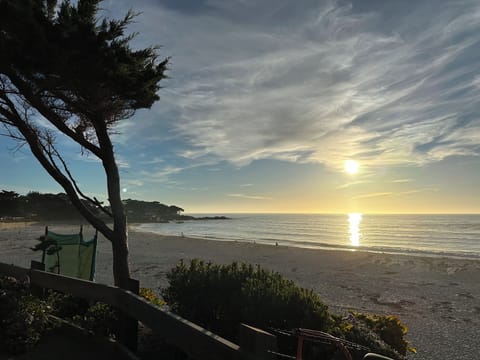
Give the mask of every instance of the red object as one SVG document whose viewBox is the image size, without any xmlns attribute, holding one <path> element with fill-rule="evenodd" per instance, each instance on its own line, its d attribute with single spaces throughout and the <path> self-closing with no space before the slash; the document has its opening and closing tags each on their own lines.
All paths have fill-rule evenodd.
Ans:
<svg viewBox="0 0 480 360">
<path fill-rule="evenodd" d="M 303 343 L 304 339 L 303 336 L 300 335 L 298 338 L 297 352 L 297 356 L 296 359 L 298 360 L 302 360 L 303 348 Z"/>
</svg>

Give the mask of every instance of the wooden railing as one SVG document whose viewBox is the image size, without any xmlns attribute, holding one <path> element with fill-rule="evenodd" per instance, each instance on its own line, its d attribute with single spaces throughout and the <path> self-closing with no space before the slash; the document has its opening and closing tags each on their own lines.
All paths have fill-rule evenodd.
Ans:
<svg viewBox="0 0 480 360">
<path fill-rule="evenodd" d="M 270 350 L 276 350 L 276 339 L 273 335 L 258 329 L 242 324 L 240 331 L 240 345 L 235 344 L 171 312 L 151 304 L 132 291 L 125 290 L 115 287 L 51 273 L 39 269 L 43 264 L 33 261 L 30 269 L 0 263 L 0 274 L 9 276 L 29 281 L 32 292 L 40 293 L 45 289 L 51 289 L 87 299 L 104 302 L 120 310 L 124 315 L 123 324 L 128 324 L 123 335 L 119 340 L 129 348 L 136 347 L 132 340 L 136 343 L 137 322 L 139 321 L 150 328 L 168 342 L 195 359 L 227 359 L 250 360 L 270 359 L 272 356 Z M 132 280 L 133 288 L 138 289 L 138 282 Z"/>
</svg>

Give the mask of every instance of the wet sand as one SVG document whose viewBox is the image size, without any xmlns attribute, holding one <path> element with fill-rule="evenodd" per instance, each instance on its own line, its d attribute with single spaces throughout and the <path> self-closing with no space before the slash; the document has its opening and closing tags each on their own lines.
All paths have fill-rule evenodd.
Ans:
<svg viewBox="0 0 480 360">
<path fill-rule="evenodd" d="M 217 263 L 246 262 L 260 265 L 265 268 L 279 272 L 303 287 L 312 288 L 332 310 L 339 313 L 350 310 L 397 315 L 409 328 L 408 340 L 417 348 L 418 353 L 408 357 L 414 359 L 454 359 L 473 360 L 479 358 L 478 330 L 480 326 L 480 260 L 433 257 L 424 257 L 348 251 L 317 250 L 255 244 L 254 239 L 249 243 L 214 241 L 136 232 L 131 231 L 129 236 L 131 269 L 132 277 L 141 280 L 141 287 L 149 287 L 156 291 L 168 284 L 165 275 L 180 259 L 187 260 L 197 258 Z M 38 260 L 41 255 L 29 249 L 44 232 L 44 225 L 23 223 L 10 224 L 0 223 L 0 262 L 28 267 L 32 259 Z M 100 236 L 98 249 L 96 281 L 112 284 L 112 263 L 110 243 Z M 50 225 L 51 230 L 60 233 L 72 233 L 78 230 L 78 226 L 61 225 Z M 84 226 L 85 239 L 94 234 L 90 226 Z"/>
</svg>

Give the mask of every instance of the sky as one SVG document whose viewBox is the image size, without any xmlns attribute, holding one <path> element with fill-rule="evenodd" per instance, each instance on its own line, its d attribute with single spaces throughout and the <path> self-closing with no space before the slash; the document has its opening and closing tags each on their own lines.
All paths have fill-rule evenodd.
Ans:
<svg viewBox="0 0 480 360">
<path fill-rule="evenodd" d="M 160 100 L 150 110 L 142 110 L 120 124 L 113 139 L 121 174 L 123 198 L 154 200 L 183 207 L 186 213 L 278 212 L 295 213 L 480 213 L 480 3 L 476 0 L 425 0 L 407 1 L 385 0 L 328 1 L 300 0 L 139 0 L 135 1 L 112 0 L 102 2 L 100 16 L 120 18 L 129 8 L 140 13 L 128 30 L 139 33 L 132 44 L 135 49 L 159 44 L 159 56 L 171 58 L 167 80 L 161 81 Z M 10 139 L 0 136 L 0 188 L 19 191 L 61 192 L 60 188 L 35 161 L 27 148 L 17 149 Z M 59 144 L 85 193 L 105 199 L 105 179 L 98 161 L 91 156 L 82 156 L 77 146 L 65 142 Z M 356 174 L 345 173 L 344 166 L 346 160 L 355 160 L 360 167 Z"/>
</svg>

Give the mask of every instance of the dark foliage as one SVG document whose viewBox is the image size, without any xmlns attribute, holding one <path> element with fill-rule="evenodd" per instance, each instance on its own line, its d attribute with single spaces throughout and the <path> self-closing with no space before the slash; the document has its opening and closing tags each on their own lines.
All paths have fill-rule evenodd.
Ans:
<svg viewBox="0 0 480 360">
<path fill-rule="evenodd" d="M 155 46 L 135 50 L 130 45 L 134 35 L 126 35 L 126 29 L 135 16 L 130 11 L 121 20 L 102 18 L 99 6 L 101 0 L 58 1 L 52 0 L 0 0 L 0 122 L 3 134 L 17 141 L 20 147 L 27 144 L 34 156 L 51 177 L 61 186 L 75 207 L 90 224 L 112 242 L 114 284 L 127 288 L 129 275 L 127 223 L 121 198 L 120 177 L 111 137 L 118 122 L 131 118 L 137 109 L 150 108 L 159 98 L 157 92 L 167 69 L 168 59 L 159 59 Z M 110 211 L 95 198 L 83 192 L 71 171 L 57 141 L 59 137 L 76 145 L 82 154 L 88 153 L 99 161 L 105 174 Z M 108 221 L 92 211 L 99 208 L 110 217 Z"/>
<path fill-rule="evenodd" d="M 167 60 L 157 63 L 155 49 L 150 48 L 134 51 L 128 46 L 132 36 L 124 36 L 125 27 L 132 21 L 134 14 L 130 12 L 121 20 L 99 20 L 97 16 L 100 0 L 80 0 L 76 6 L 67 1 L 61 2 L 57 13 L 54 12 L 56 1 L 28 0 L 1 0 L 0 5 L 0 74 L 4 72 L 8 76 L 17 74 L 23 77 L 31 88 L 39 91 L 39 100 L 44 101 L 46 105 L 61 104 L 59 115 L 79 114 L 79 125 L 84 128 L 93 126 L 95 119 L 113 121 L 130 116 L 135 109 L 148 108 L 159 98 L 156 92 L 159 88 L 158 82 L 164 77 Z"/>
<path fill-rule="evenodd" d="M 63 193 L 54 194 L 34 192 L 29 192 L 27 195 L 23 196 L 11 191 L 2 190 L 0 193 L 0 217 L 13 218 L 22 218 L 30 220 L 83 220 L 82 216 L 72 203 L 67 195 Z M 179 214 L 184 210 L 174 205 L 169 206 L 155 201 L 150 202 L 128 199 L 124 201 L 125 209 L 130 222 L 147 222 L 194 219 L 190 217 Z M 100 217 L 105 216 L 98 207 L 87 201 L 83 200 L 84 205 L 89 208 L 91 213 L 93 213 Z"/>
<path fill-rule="evenodd" d="M 24 352 L 36 345 L 42 335 L 46 331 L 52 326 L 52 322 L 48 318 L 49 308 L 47 304 L 39 299 L 30 295 L 26 284 L 9 277 L 0 277 L 0 351 L 4 351 L 12 354 L 16 354 Z"/>
<path fill-rule="evenodd" d="M 323 331 L 360 345 L 364 345 L 372 351 L 397 359 L 404 359 L 407 349 L 413 351 L 405 340 L 406 328 L 395 316 L 371 315 L 353 313 L 345 318 L 328 312 L 327 306 L 323 304 L 317 295 L 310 290 L 301 288 L 277 273 L 268 271 L 259 267 L 245 264 L 217 265 L 193 259 L 188 265 L 182 261 L 167 273 L 169 284 L 162 292 L 164 299 L 174 312 L 224 337 L 236 342 L 239 323 L 245 323 L 267 330 L 271 328 L 289 330 L 300 327 Z M 327 359 L 337 352 L 335 344 L 328 347 L 311 344 L 305 344 L 305 352 L 310 354 L 311 359 L 321 357 Z M 280 348 L 286 353 L 295 354 L 296 341 L 291 338 L 281 340 Z M 352 350 L 353 359 L 361 359 L 366 350 Z"/>
<path fill-rule="evenodd" d="M 36 192 L 30 192 L 24 196 L 16 194 L 15 198 L 8 198 L 0 196 L 0 217 L 14 218 L 19 217 L 31 220 L 81 220 L 82 217 L 78 210 L 75 208 L 67 195 L 63 193 L 53 194 L 44 194 Z M 97 207 L 87 201 L 83 200 L 84 205 L 89 208 L 92 213 L 99 215 L 101 214 Z M 12 193 L 3 189 L 2 193 Z"/>
<path fill-rule="evenodd" d="M 415 349 L 409 345 L 405 338 L 408 328 L 395 316 L 391 315 L 365 314 L 352 311 L 349 317 L 342 319 L 340 323 L 341 335 L 351 341 L 368 346 L 374 351 L 387 355 L 393 358 L 401 358 L 407 355 L 407 351 L 415 353 Z"/>
<path fill-rule="evenodd" d="M 185 211 L 181 208 L 173 205 L 169 206 L 155 201 L 150 202 L 130 199 L 126 199 L 124 203 L 126 213 L 130 222 L 157 222 L 181 219 L 190 219 L 190 217 L 184 216 L 179 213 Z"/>
<path fill-rule="evenodd" d="M 106 336 L 113 336 L 117 314 L 110 306 L 99 302 L 89 304 L 86 300 L 53 291 L 49 291 L 45 301 L 31 295 L 27 284 L 10 277 L 0 277 L 0 353 L 4 352 L 12 354 L 18 354 L 23 353 L 34 347 L 44 334 L 58 324 L 53 320 L 52 315 L 71 322 L 97 335 Z"/>
<path fill-rule="evenodd" d="M 274 327 L 279 328 L 310 327 L 318 329 L 327 329 L 332 321 L 328 313 L 327 308 L 312 291 L 297 287 L 293 282 L 285 279 L 280 274 L 271 272 L 256 266 L 234 263 L 230 265 L 216 265 L 193 259 L 188 266 L 181 262 L 167 274 L 169 285 L 163 292 L 164 299 L 174 311 L 192 321 L 199 324 L 232 340 L 236 340 L 238 327 L 242 322 L 262 328 Z"/>
<path fill-rule="evenodd" d="M 84 299 L 54 291 L 49 291 L 46 301 L 49 305 L 51 314 L 58 317 L 71 322 L 97 335 L 110 337 L 114 337 L 116 322 L 118 318 L 117 312 L 110 306 L 104 303 L 98 302 L 90 303 Z"/>
</svg>

